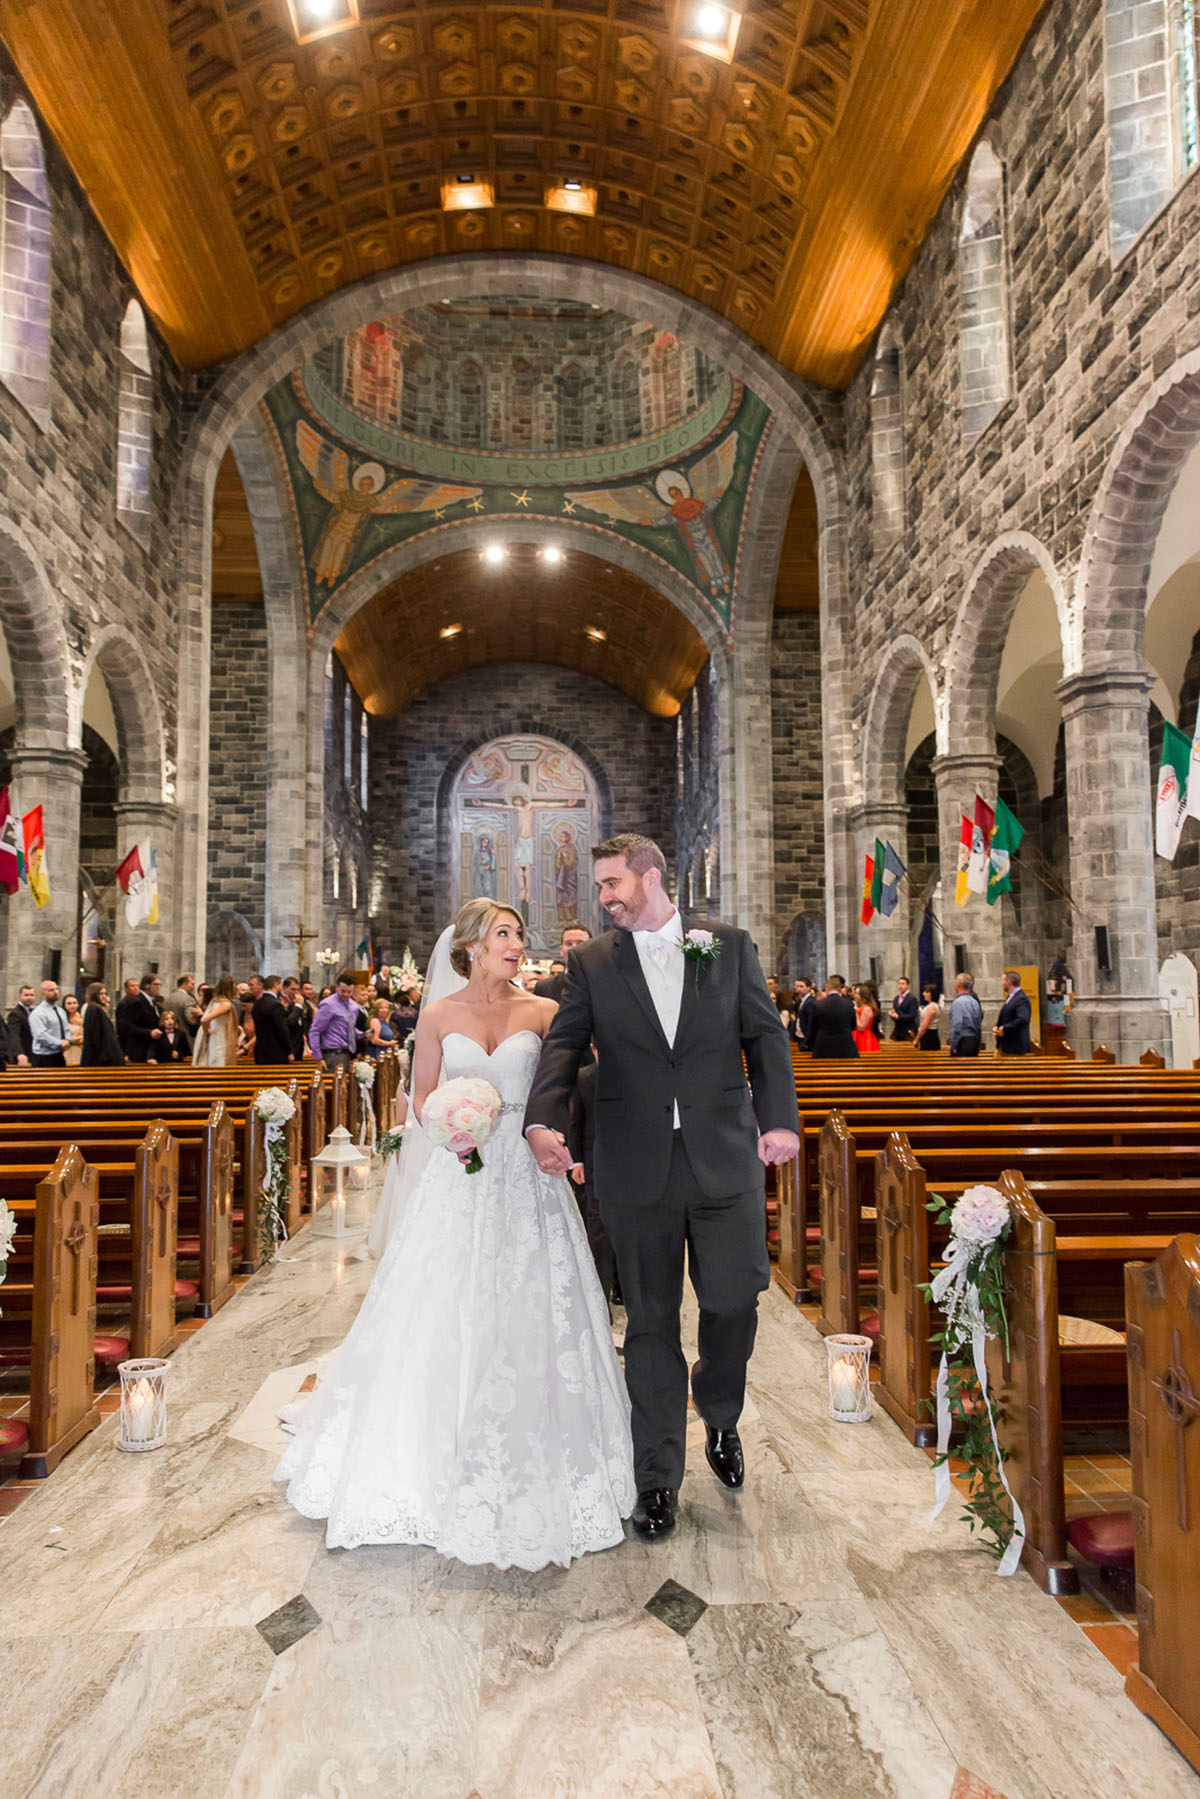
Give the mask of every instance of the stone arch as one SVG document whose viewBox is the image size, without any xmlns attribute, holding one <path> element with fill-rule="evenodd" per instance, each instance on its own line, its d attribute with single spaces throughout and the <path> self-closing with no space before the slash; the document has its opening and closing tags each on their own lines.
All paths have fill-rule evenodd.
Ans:
<svg viewBox="0 0 1200 1799">
<path fill-rule="evenodd" d="M 891 642 L 875 679 L 868 705 L 864 734 L 861 779 L 865 805 L 904 805 L 905 748 L 912 704 L 922 677 L 928 682 L 937 728 L 938 749 L 944 749 L 942 712 L 936 672 L 928 652 L 915 637 L 905 634 Z"/>
<path fill-rule="evenodd" d="M 121 322 L 118 359 L 117 516 L 145 544 L 150 539 L 153 436 L 153 375 L 145 313 L 137 298 L 131 296 Z"/>
<path fill-rule="evenodd" d="M 22 748 L 62 748 L 79 745 L 79 721 L 72 715 L 69 649 L 63 616 L 40 560 L 24 532 L 12 521 L 0 516 L 0 624 L 12 666 L 16 717 L 16 741 Z"/>
<path fill-rule="evenodd" d="M 944 754 L 952 742 L 955 753 L 994 755 L 997 688 L 1006 638 L 1019 596 L 1034 571 L 1043 573 L 1053 595 L 1063 648 L 1063 665 L 1067 668 L 1068 607 L 1065 586 L 1049 551 L 1030 533 L 1013 532 L 996 539 L 979 559 L 967 582 L 950 640 L 944 688 L 944 728 L 948 743 L 938 745 Z"/>
<path fill-rule="evenodd" d="M 1101 479 L 1085 532 L 1069 632 L 1064 632 L 1064 675 L 1142 670 L 1148 579 L 1158 533 L 1180 471 L 1200 436 L 1200 349 L 1180 358 L 1152 387 L 1118 437 Z"/>
<path fill-rule="evenodd" d="M 875 349 L 870 390 L 870 425 L 872 529 L 876 545 L 883 548 L 902 537 L 905 521 L 905 452 L 902 348 L 895 322 L 889 319 L 881 332 Z"/>
<path fill-rule="evenodd" d="M 138 642 L 126 628 L 115 624 L 104 627 L 93 639 L 76 688 L 74 734 L 80 734 L 84 700 L 92 671 L 98 668 L 104 677 L 110 693 L 120 743 L 121 801 L 158 804 L 164 800 L 165 734 L 161 709 L 147 660 Z"/>
<path fill-rule="evenodd" d="M 976 146 L 967 171 L 961 212 L 958 248 L 960 364 L 961 383 L 960 408 L 963 443 L 969 446 L 989 425 L 1009 398 L 1011 382 L 1008 305 L 1007 246 L 1004 163 L 985 137 Z"/>
</svg>

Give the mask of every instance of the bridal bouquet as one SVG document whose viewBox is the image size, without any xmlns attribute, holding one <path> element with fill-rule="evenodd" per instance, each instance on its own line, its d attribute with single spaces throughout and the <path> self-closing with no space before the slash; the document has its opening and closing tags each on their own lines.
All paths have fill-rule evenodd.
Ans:
<svg viewBox="0 0 1200 1799">
<path fill-rule="evenodd" d="M 484 1165 L 479 1150 L 489 1140 L 502 1109 L 502 1100 L 495 1088 L 483 1078 L 466 1076 L 449 1080 L 435 1090 L 426 1101 L 423 1118 L 426 1134 L 434 1144 L 448 1149 L 457 1156 L 468 1174 L 479 1172 Z"/>
</svg>

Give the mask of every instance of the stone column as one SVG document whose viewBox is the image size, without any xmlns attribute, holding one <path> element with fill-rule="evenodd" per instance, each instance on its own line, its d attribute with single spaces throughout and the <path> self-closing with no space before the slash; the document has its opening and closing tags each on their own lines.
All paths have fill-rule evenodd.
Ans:
<svg viewBox="0 0 1200 1799">
<path fill-rule="evenodd" d="M 118 827 L 118 864 L 134 845 L 148 845 L 154 853 L 158 879 L 159 921 L 130 927 L 126 921 L 124 896 L 117 890 L 115 901 L 115 923 L 113 953 L 107 974 L 114 1001 L 124 978 L 140 976 L 156 963 L 164 995 L 173 988 L 177 972 L 194 972 L 199 980 L 205 978 L 203 968 L 175 968 L 183 943 L 190 940 L 190 931 L 185 923 L 176 877 L 178 860 L 179 808 L 163 801 L 119 801 L 115 808 Z"/>
<path fill-rule="evenodd" d="M 20 814 L 42 805 L 45 846 L 45 866 L 50 889 L 49 903 L 38 909 L 28 888 L 23 886 L 7 900 L 7 957 L 5 994 L 14 1000 L 17 986 L 49 978 L 50 956 L 57 950 L 61 956 L 59 979 L 64 990 L 73 990 L 78 970 L 78 875 L 81 789 L 88 758 L 82 751 L 63 748 L 16 748 L 10 754 L 13 811 Z"/>
<path fill-rule="evenodd" d="M 954 944 L 965 944 L 968 971 L 975 977 L 975 991 L 985 1010 L 985 1047 L 994 1018 L 991 1011 L 1001 1003 L 1004 960 L 1001 903 L 989 907 L 984 894 L 972 894 L 964 908 L 954 905 L 962 815 L 973 816 L 976 793 L 992 804 L 996 792 L 1001 759 L 994 753 L 935 756 L 933 766 L 938 803 L 942 904 L 940 913 L 944 942 L 943 982 L 947 993 L 954 992 Z"/>
<path fill-rule="evenodd" d="M 1069 1040 L 1080 1057 L 1104 1042 L 1124 1062 L 1135 1062 L 1148 1046 L 1167 1054 L 1168 1020 L 1159 996 L 1153 825 L 1153 788 L 1148 745 L 1148 693 L 1152 681 L 1141 669 L 1076 675 L 1065 680 L 1057 689 L 1063 707 L 1070 842 L 1070 881 L 1074 938 L 1072 964 L 1077 1000 L 1068 1020 Z M 1099 969 L 1095 937 L 1097 926 L 1108 927 L 1112 972 Z"/>
<path fill-rule="evenodd" d="M 771 732 L 770 659 L 769 633 L 754 632 L 752 641 L 736 647 L 729 679 L 722 686 L 719 703 L 722 710 L 721 853 L 722 916 L 749 931 L 766 972 L 774 953 L 773 749 Z"/>
<path fill-rule="evenodd" d="M 854 968 L 842 970 L 850 981 L 869 975 L 871 955 L 882 960 L 881 999 L 885 989 L 894 994 L 895 979 L 902 974 L 908 974 L 915 984 L 915 971 L 910 969 L 910 908 L 907 884 L 901 884 L 896 908 L 889 920 L 877 912 L 868 927 L 861 924 L 861 895 L 858 915 L 858 957 Z M 851 815 L 857 849 L 856 861 L 860 890 L 864 873 L 866 855 L 873 854 L 875 841 L 891 842 L 903 862 L 907 863 L 907 807 L 902 803 L 878 802 L 857 807 Z"/>
</svg>

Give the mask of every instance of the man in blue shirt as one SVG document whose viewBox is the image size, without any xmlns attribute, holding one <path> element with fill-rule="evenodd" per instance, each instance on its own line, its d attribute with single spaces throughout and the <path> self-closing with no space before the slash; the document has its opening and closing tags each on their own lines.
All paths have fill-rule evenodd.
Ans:
<svg viewBox="0 0 1200 1799">
<path fill-rule="evenodd" d="M 957 975 L 955 983 L 956 991 L 949 1009 L 949 1043 L 951 1056 L 972 1057 L 980 1054 L 983 1019 L 982 1007 L 974 993 L 974 980 L 972 975 L 964 972 Z"/>
<path fill-rule="evenodd" d="M 59 1003 L 59 992 L 56 982 L 46 980 L 41 983 L 41 1001 L 33 1010 L 30 1016 L 32 1052 L 32 1064 L 37 1067 L 65 1067 L 64 1049 L 70 1043 L 70 1031 L 66 1012 Z"/>
</svg>

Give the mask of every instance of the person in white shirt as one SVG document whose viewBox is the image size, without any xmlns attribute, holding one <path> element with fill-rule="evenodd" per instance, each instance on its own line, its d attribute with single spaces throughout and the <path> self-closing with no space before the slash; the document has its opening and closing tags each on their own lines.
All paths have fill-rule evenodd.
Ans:
<svg viewBox="0 0 1200 1799">
<path fill-rule="evenodd" d="M 41 1001 L 30 1014 L 30 1023 L 33 1065 L 39 1067 L 66 1067 L 64 1050 L 71 1042 L 70 1024 L 66 1011 L 59 1002 L 59 989 L 54 981 L 43 981 L 41 985 Z"/>
</svg>

